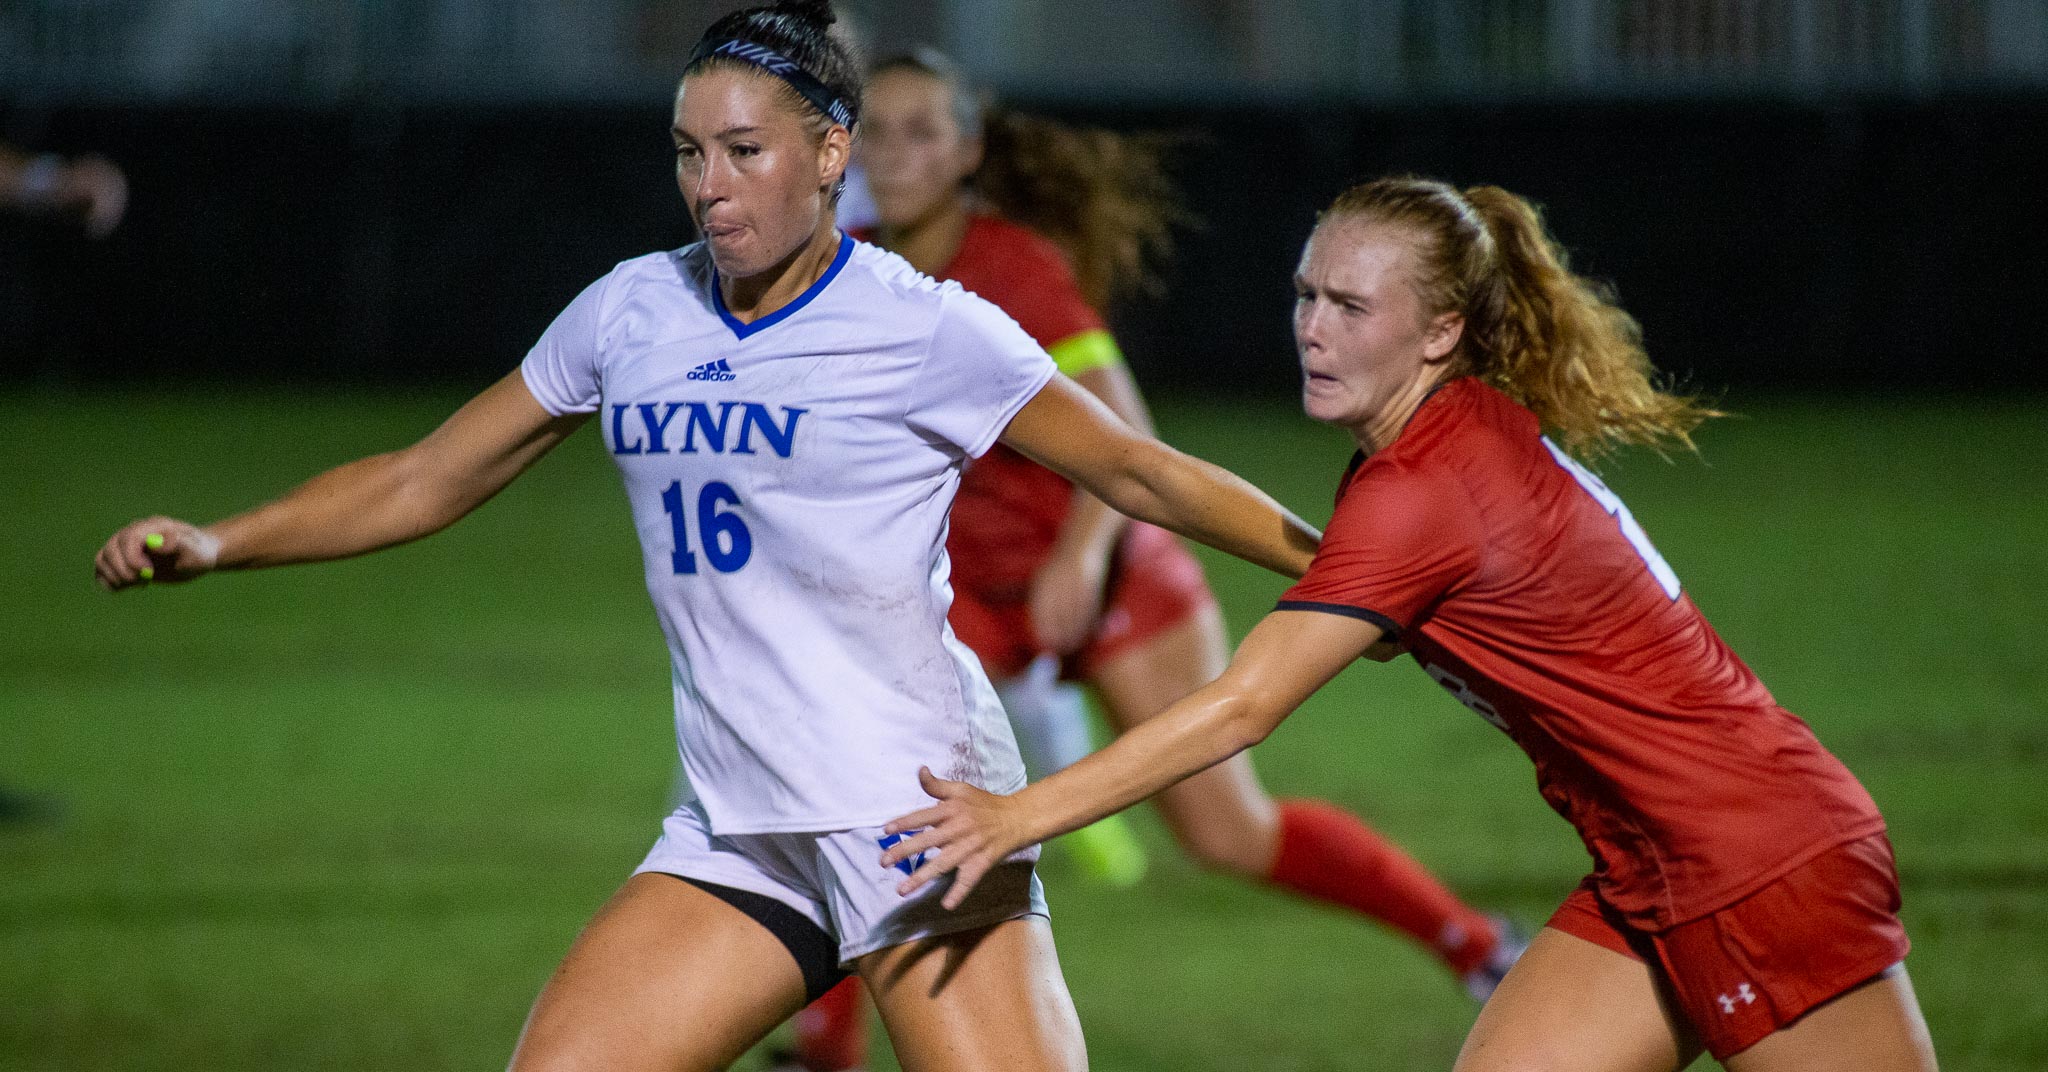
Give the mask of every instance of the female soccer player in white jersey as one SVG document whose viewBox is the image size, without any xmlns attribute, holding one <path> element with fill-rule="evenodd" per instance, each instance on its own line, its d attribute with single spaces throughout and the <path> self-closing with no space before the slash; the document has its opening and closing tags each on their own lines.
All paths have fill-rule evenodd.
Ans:
<svg viewBox="0 0 2048 1072">
<path fill-rule="evenodd" d="M 1051 359 L 995 307 L 836 230 L 833 209 L 861 99 L 858 74 L 828 33 L 829 3 L 790 3 L 738 12 L 712 25 L 685 68 L 673 110 L 677 180 L 704 242 L 627 261 L 576 297 L 521 366 L 413 447 L 338 467 L 273 503 L 203 528 L 158 516 L 124 527 L 100 550 L 95 571 L 107 588 L 194 578 L 209 571 L 343 558 L 426 536 L 474 509 L 594 414 L 623 476 L 644 550 L 646 580 L 671 649 L 678 734 L 695 798 L 672 814 L 644 864 L 587 928 L 538 999 L 512 1060 L 513 1069 L 713 1069 L 727 1064 L 851 968 L 868 981 L 903 1066 L 911 1070 L 1082 1069 L 1086 1058 L 1027 849 L 997 868 L 957 914 L 894 890 L 903 873 L 879 867 L 882 822 L 921 803 L 914 776 L 921 765 L 1000 793 L 1021 788 L 1024 770 L 992 687 L 949 629 L 945 520 L 964 462 L 1002 439 L 1125 511 L 1292 576 L 1308 567 L 1317 533 L 1247 484 L 1135 432 L 1055 370 Z"/>
</svg>

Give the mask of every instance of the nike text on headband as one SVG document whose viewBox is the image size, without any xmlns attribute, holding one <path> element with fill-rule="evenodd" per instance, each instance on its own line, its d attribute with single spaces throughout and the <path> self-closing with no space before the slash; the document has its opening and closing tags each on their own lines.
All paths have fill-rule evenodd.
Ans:
<svg viewBox="0 0 2048 1072">
<path fill-rule="evenodd" d="M 767 47 L 743 40 L 732 39 L 724 41 L 702 41 L 693 52 L 685 69 L 705 59 L 721 56 L 739 60 L 781 78 L 823 114 L 834 122 L 851 130 L 855 122 L 851 107 L 821 82 L 792 60 Z"/>
</svg>

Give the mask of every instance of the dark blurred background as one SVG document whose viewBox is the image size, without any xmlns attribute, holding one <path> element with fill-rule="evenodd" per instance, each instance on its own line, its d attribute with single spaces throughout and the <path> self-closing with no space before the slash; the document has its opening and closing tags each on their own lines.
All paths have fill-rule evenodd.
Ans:
<svg viewBox="0 0 2048 1072">
<path fill-rule="evenodd" d="M 2026 0 L 865 0 L 847 7 L 877 54 L 920 42 L 944 47 L 1019 108 L 1115 127 L 1190 133 L 1176 171 L 1203 228 L 1186 235 L 1162 296 L 1127 303 L 1117 322 L 1145 384 L 1164 393 L 1283 394 L 1292 387 L 1288 276 L 1315 211 L 1351 180 L 1392 171 L 1500 184 L 1539 200 L 1582 271 L 1612 281 L 1645 325 L 1653 357 L 1707 392 L 1786 387 L 1879 391 L 2048 387 L 2047 337 L 2048 1 Z M 665 131 L 672 80 L 698 31 L 733 4 L 658 0 L 0 0 L 0 140 L 32 152 L 102 152 L 126 169 L 134 193 L 127 221 L 102 243 L 48 221 L 0 217 L 0 386 L 84 386 L 120 382 L 481 382 L 511 367 L 568 298 L 618 260 L 689 240 Z"/>
</svg>

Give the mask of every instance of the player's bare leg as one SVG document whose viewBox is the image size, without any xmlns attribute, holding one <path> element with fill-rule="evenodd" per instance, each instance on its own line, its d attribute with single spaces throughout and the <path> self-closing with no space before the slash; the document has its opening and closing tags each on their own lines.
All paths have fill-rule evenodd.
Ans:
<svg viewBox="0 0 2048 1072">
<path fill-rule="evenodd" d="M 1652 969 L 1643 962 L 1556 929 L 1543 928 L 1481 1011 L 1457 1058 L 1453 1072 L 1674 1072 L 1690 1064 L 1702 1049 Z"/>
<path fill-rule="evenodd" d="M 587 926 L 541 993 L 523 1031 L 510 1066 L 513 1072 L 708 1072 L 728 1065 L 804 1004 L 804 979 L 795 961 L 774 934 L 736 908 L 686 882 L 667 875 L 647 873 L 633 876 Z"/>
<path fill-rule="evenodd" d="M 859 961 L 860 976 L 871 990 L 904 1072 L 984 1072 L 993 1068 L 1023 1072 L 1080 1072 L 1088 1066 L 1080 1025 L 1060 971 L 1049 922 L 1041 917 L 1025 917 L 982 929 L 944 935 L 872 953 Z"/>
<path fill-rule="evenodd" d="M 1937 1065 L 1931 1038 L 1903 963 L 1815 1009 L 1791 1025 L 1774 1033 L 1724 1062 L 1730 1072 L 1935 1072 Z"/>
</svg>

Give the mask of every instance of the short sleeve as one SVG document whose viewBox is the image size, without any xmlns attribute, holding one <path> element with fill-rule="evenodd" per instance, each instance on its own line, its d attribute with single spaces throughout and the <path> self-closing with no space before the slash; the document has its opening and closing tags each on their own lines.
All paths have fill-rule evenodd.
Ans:
<svg viewBox="0 0 2048 1072">
<path fill-rule="evenodd" d="M 1418 624 L 1452 587 L 1476 571 L 1483 541 L 1476 514 L 1465 492 L 1451 477 L 1398 466 L 1361 471 L 1344 493 L 1307 574 L 1284 594 L 1276 609 L 1325 611 L 1370 620 L 1395 636 Z"/>
<path fill-rule="evenodd" d="M 593 412 L 601 405 L 601 302 L 609 275 L 589 285 L 558 315 L 520 365 L 523 378 L 537 401 L 553 416 Z"/>
<path fill-rule="evenodd" d="M 1014 415 L 1056 374 L 1053 360 L 1010 317 L 991 303 L 949 285 L 931 341 L 931 347 L 911 389 L 905 418 L 913 428 L 952 444 L 970 456 L 978 457 L 991 447 Z"/>
</svg>

